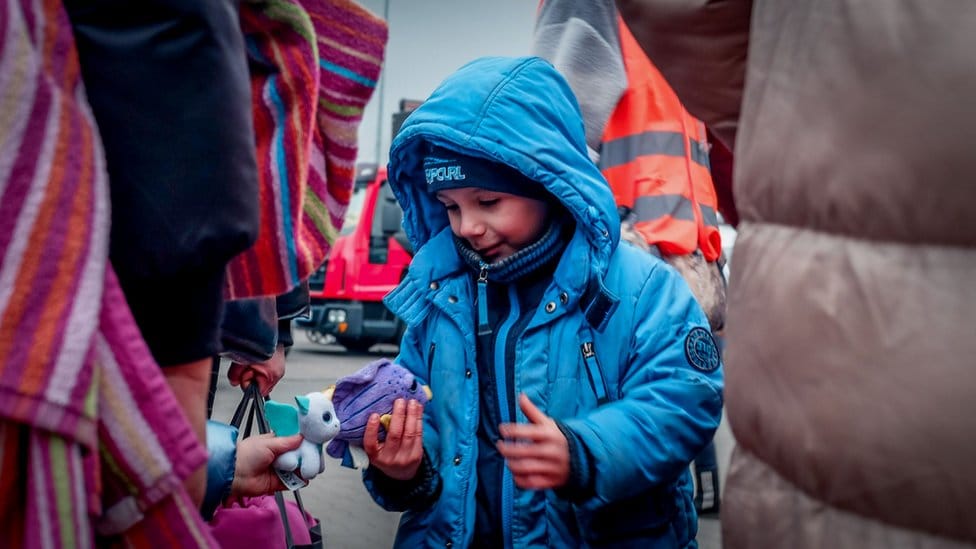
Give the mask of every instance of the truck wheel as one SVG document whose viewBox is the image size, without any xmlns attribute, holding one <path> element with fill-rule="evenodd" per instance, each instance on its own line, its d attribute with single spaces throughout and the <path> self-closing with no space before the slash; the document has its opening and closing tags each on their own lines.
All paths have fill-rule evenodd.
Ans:
<svg viewBox="0 0 976 549">
<path fill-rule="evenodd" d="M 357 339 L 337 338 L 338 343 L 346 348 L 347 350 L 360 353 L 366 353 L 377 342 L 371 339 Z"/>
</svg>

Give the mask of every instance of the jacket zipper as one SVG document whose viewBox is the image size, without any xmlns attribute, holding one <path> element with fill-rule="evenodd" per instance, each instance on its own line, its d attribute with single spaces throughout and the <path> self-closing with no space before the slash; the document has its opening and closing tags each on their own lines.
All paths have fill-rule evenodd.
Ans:
<svg viewBox="0 0 976 549">
<path fill-rule="evenodd" d="M 436 347 L 436 343 L 432 342 L 429 347 L 427 359 L 427 365 L 428 375 L 426 379 L 427 384 L 430 385 L 432 377 L 432 369 L 434 358 L 434 354 Z"/>
<path fill-rule="evenodd" d="M 497 393 L 498 393 L 500 418 L 503 423 L 513 422 L 510 412 L 510 402 L 514 400 L 513 387 L 507 387 L 507 381 L 505 356 L 507 345 L 507 339 L 513 326 L 521 314 L 515 286 L 511 285 L 508 289 L 510 305 L 509 315 L 499 328 L 498 335 L 494 343 L 494 353 L 493 360 L 495 369 Z M 513 547 L 512 528 L 512 519 L 514 512 L 514 481 L 510 470 L 503 466 L 501 508 L 502 516 L 503 539 L 506 548 Z"/>
<path fill-rule="evenodd" d="M 588 379 L 597 399 L 597 404 L 601 405 L 609 401 L 609 392 L 603 371 L 595 352 L 593 341 L 586 341 L 580 347 L 582 356 L 586 366 Z"/>
<path fill-rule="evenodd" d="M 487 300 L 487 264 L 481 261 L 477 284 L 478 312 L 478 335 L 483 336 L 491 333 L 491 329 L 488 319 Z"/>
</svg>

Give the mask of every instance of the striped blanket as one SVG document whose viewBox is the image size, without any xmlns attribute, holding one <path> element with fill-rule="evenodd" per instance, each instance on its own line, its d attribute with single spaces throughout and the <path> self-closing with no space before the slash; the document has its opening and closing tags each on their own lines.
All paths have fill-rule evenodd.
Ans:
<svg viewBox="0 0 976 549">
<path fill-rule="evenodd" d="M 205 450 L 196 440 L 176 400 L 142 340 L 107 260 L 109 213 L 107 181 L 100 142 L 84 94 L 71 27 L 60 1 L 11 0 L 0 7 L 0 255 L 0 480 L 0 545 L 18 547 L 91 547 L 96 545 L 208 547 L 215 544 L 181 484 L 206 458 Z"/>
<path fill-rule="evenodd" d="M 231 298 L 283 294 L 305 279 L 321 265 L 342 224 L 354 181 L 357 146 L 357 130 L 365 108 L 378 80 L 387 38 L 387 24 L 350 0 L 271 0 L 259 3 L 241 3 L 241 22 L 246 38 L 252 82 L 252 93 L 260 187 L 261 223 L 257 242 L 228 265 L 227 292 Z"/>
</svg>

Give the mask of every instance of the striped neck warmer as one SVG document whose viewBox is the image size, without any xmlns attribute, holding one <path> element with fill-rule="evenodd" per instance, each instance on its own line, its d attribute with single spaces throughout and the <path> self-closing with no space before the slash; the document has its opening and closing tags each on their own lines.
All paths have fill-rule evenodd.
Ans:
<svg viewBox="0 0 976 549">
<path fill-rule="evenodd" d="M 519 279 L 546 264 L 555 257 L 565 248 L 566 242 L 563 233 L 567 225 L 562 216 L 552 216 L 551 224 L 546 231 L 538 240 L 508 257 L 487 265 L 479 254 L 462 238 L 455 236 L 454 242 L 463 261 L 477 273 L 485 269 L 487 273 L 487 279 L 493 282 L 506 283 Z"/>
</svg>

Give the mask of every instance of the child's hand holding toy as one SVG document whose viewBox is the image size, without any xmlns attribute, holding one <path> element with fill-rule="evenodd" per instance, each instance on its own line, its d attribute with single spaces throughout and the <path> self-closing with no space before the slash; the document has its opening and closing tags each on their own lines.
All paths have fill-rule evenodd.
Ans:
<svg viewBox="0 0 976 549">
<path fill-rule="evenodd" d="M 343 459 L 343 465 L 351 467 L 358 466 L 353 449 L 362 452 L 390 477 L 411 479 L 422 459 L 423 407 L 431 398 L 430 388 L 419 384 L 408 370 L 386 359 L 381 359 L 368 364 L 356 372 L 337 381 L 336 385 L 325 390 L 295 397 L 298 408 L 269 400 L 265 403 L 266 415 L 273 431 L 279 436 L 302 435 L 303 439 L 298 449 L 281 454 L 273 463 L 282 481 L 291 490 L 299 488 L 324 470 L 322 447 L 328 441 L 328 455 Z"/>
<path fill-rule="evenodd" d="M 401 436 L 408 432 L 418 438 L 417 447 L 422 433 L 422 419 L 423 407 L 433 398 L 429 387 L 420 384 L 407 369 L 386 359 L 380 359 L 365 366 L 356 372 L 337 381 L 333 394 L 333 401 L 341 426 L 340 432 L 328 446 L 327 451 L 330 456 L 342 459 L 345 466 L 353 467 L 357 466 L 354 449 L 366 449 L 368 458 L 382 460 L 394 453 L 399 454 L 399 441 L 395 448 L 392 444 L 377 449 L 377 456 L 369 455 L 369 448 L 365 448 L 364 438 L 378 443 L 393 435 L 393 428 L 397 428 Z M 370 430 L 371 417 L 377 415 L 375 431 Z M 414 405 L 407 406 L 412 400 Z"/>
<path fill-rule="evenodd" d="M 423 405 L 416 400 L 406 401 L 398 398 L 394 404 L 389 424 L 386 428 L 385 440 L 380 442 L 380 414 L 372 413 L 365 428 L 363 446 L 371 464 L 391 478 L 399 480 L 409 480 L 415 476 L 423 458 Z"/>
</svg>

